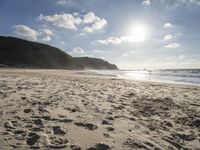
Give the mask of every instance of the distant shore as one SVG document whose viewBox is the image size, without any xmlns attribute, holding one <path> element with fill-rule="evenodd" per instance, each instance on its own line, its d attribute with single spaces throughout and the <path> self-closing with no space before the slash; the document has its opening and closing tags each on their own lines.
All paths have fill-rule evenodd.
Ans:
<svg viewBox="0 0 200 150">
<path fill-rule="evenodd" d="M 77 71 L 53 70 L 21 69 L 5 69 L 0 69 L 0 114 L 1 118 L 0 127 L 0 149 L 28 149 L 32 148 L 43 149 L 67 149 L 71 150 L 98 149 L 128 150 L 133 149 L 161 150 L 172 149 L 176 150 L 181 149 L 191 149 L 198 150 L 200 143 L 200 118 L 199 114 L 200 100 L 200 87 L 196 86 L 176 84 L 171 84 L 119 79 L 115 76 L 97 74 L 89 72 L 84 73 Z"/>
</svg>

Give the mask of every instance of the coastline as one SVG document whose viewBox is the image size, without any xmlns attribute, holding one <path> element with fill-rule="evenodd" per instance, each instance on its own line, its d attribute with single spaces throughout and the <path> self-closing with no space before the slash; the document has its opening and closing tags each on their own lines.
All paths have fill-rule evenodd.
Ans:
<svg viewBox="0 0 200 150">
<path fill-rule="evenodd" d="M 135 72 L 135 70 L 128 70 L 130 71 L 125 70 L 125 72 L 122 70 L 115 71 L 103 70 L 104 71 L 98 70 L 87 70 L 83 71 L 79 71 L 84 75 L 92 75 L 107 76 L 111 76 L 115 77 L 119 79 L 130 80 L 134 81 L 149 82 L 154 82 L 161 83 L 172 84 L 187 85 L 196 86 L 200 86 L 199 80 L 197 83 L 195 81 L 191 82 L 186 81 L 182 80 L 181 82 L 179 78 L 179 80 L 169 79 L 171 78 L 165 79 L 163 79 L 159 77 L 159 74 L 140 73 Z M 131 75 L 126 75 L 126 72 L 133 72 L 131 73 L 127 73 Z M 156 75 L 158 76 L 156 77 L 152 77 Z M 153 70 L 156 71 L 160 71 L 158 70 Z M 196 69 L 196 70 L 200 70 L 200 69 Z M 163 76 L 162 74 L 161 77 Z M 196 80 L 198 79 L 197 77 Z M 180 70 L 179 68 L 178 70 Z M 186 68 L 185 70 L 187 70 Z M 168 74 L 167 76 L 169 76 Z"/>
<path fill-rule="evenodd" d="M 0 149 L 13 149 L 13 147 L 24 149 L 37 147 L 42 148 L 56 148 L 73 149 L 72 147 L 80 147 L 83 149 L 94 148 L 99 146 L 108 149 L 120 150 L 121 149 L 160 149 L 198 149 L 200 144 L 199 132 L 200 124 L 199 108 L 200 104 L 200 87 L 198 86 L 154 82 L 150 81 L 142 81 L 119 79 L 114 76 L 108 76 L 96 74 L 78 74 L 77 71 L 51 70 L 37 70 L 17 69 L 13 70 L 5 69 L 0 69 L 0 91 L 1 95 L 0 110 L 1 121 L 0 136 Z M 33 133 L 38 139 L 31 145 L 27 141 L 31 138 L 29 133 Z"/>
</svg>

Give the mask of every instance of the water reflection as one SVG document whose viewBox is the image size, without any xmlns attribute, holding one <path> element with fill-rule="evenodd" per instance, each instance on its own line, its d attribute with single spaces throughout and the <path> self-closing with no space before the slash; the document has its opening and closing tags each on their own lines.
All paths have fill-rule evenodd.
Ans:
<svg viewBox="0 0 200 150">
<path fill-rule="evenodd" d="M 143 80 L 149 80 L 150 79 L 149 75 L 151 74 L 144 73 L 140 72 L 142 73 L 136 72 L 138 73 L 134 72 L 128 72 L 123 75 L 129 79 Z"/>
</svg>

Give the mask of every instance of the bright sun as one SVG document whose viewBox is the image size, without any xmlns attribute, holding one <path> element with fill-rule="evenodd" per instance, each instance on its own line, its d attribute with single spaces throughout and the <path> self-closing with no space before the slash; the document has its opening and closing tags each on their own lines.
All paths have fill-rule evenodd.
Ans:
<svg viewBox="0 0 200 150">
<path fill-rule="evenodd" d="M 147 36 L 147 27 L 145 25 L 141 24 L 136 24 L 132 26 L 130 30 L 130 33 L 129 33 L 132 39 L 132 41 L 137 42 L 141 42 L 146 40 Z"/>
</svg>

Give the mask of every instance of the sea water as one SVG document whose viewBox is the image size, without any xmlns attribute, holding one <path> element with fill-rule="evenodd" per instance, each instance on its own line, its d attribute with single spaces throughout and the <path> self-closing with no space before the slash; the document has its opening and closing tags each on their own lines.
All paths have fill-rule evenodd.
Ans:
<svg viewBox="0 0 200 150">
<path fill-rule="evenodd" d="M 105 75 L 113 75 L 119 78 L 125 79 L 136 80 L 144 80 L 153 81 L 168 82 L 172 82 L 184 84 L 192 84 L 200 86 L 200 69 L 169 69 L 153 70 L 149 70 L 143 69 L 145 70 L 97 70 L 93 70 L 92 72 Z"/>
</svg>

